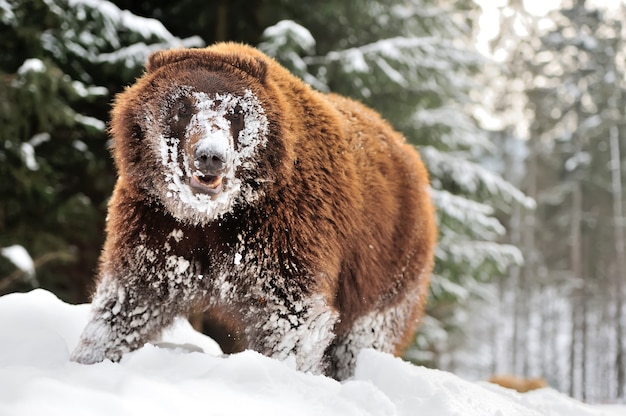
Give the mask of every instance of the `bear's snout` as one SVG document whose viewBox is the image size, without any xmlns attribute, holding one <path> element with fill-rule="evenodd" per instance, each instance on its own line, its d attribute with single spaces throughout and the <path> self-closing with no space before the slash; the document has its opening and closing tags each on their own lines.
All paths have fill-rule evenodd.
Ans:
<svg viewBox="0 0 626 416">
<path fill-rule="evenodd" d="M 206 135 L 191 146 L 191 155 L 193 159 L 193 165 L 197 173 L 204 175 L 220 175 L 229 169 L 233 161 L 233 148 L 229 135 L 221 130 L 215 130 Z"/>
<path fill-rule="evenodd" d="M 229 181 L 225 177 L 232 166 L 232 151 L 229 145 L 227 138 L 218 134 L 214 136 L 200 140 L 194 147 L 192 152 L 194 171 L 189 182 L 192 192 L 213 195 L 219 195 L 224 189 L 224 181 Z"/>
<path fill-rule="evenodd" d="M 205 175 L 216 175 L 221 173 L 226 170 L 227 164 L 227 156 L 221 152 L 214 149 L 207 149 L 203 147 L 197 147 L 194 153 L 194 165 L 199 172 Z"/>
</svg>

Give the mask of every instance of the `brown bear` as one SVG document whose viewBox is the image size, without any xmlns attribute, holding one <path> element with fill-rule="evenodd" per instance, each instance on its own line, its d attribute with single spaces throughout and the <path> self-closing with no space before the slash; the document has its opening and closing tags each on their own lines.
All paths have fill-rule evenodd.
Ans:
<svg viewBox="0 0 626 416">
<path fill-rule="evenodd" d="M 177 49 L 151 54 L 144 76 L 115 98 L 110 129 L 118 178 L 108 209 L 106 241 L 101 257 L 90 319 L 70 359 L 84 364 L 117 359 L 157 337 L 176 317 L 203 310 L 237 339 L 240 346 L 280 359 L 294 357 L 298 369 L 342 379 L 351 375 L 359 349 L 370 348 L 397 354 L 408 344 L 423 310 L 433 261 L 436 229 L 427 173 L 416 151 L 374 111 L 348 99 L 315 91 L 259 50 L 240 44 L 222 43 L 203 49 Z"/>
</svg>

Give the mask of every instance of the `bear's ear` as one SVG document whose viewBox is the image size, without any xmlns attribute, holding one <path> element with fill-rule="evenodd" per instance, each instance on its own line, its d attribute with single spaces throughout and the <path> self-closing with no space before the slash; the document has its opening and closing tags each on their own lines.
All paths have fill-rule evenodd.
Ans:
<svg viewBox="0 0 626 416">
<path fill-rule="evenodd" d="M 265 62 L 257 56 L 236 54 L 237 53 L 218 53 L 202 49 L 171 49 L 173 50 L 159 51 L 154 53 L 149 56 L 146 68 L 148 73 L 153 72 L 159 68 L 168 65 L 188 60 L 193 60 L 211 69 L 224 69 L 231 66 L 243 71 L 256 78 L 262 83 L 266 81 L 267 67 Z"/>
<path fill-rule="evenodd" d="M 192 58 L 194 54 L 192 50 L 179 49 L 177 50 L 168 50 L 158 51 L 153 53 L 149 55 L 148 60 L 145 66 L 148 73 L 154 72 L 154 71 L 163 66 L 186 60 Z"/>
</svg>

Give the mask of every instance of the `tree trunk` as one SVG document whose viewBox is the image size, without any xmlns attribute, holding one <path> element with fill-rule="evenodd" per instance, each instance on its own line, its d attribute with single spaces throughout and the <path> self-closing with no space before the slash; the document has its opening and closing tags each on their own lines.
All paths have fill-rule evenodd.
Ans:
<svg viewBox="0 0 626 416">
<path fill-rule="evenodd" d="M 229 14 L 228 16 L 229 9 L 228 2 L 224 0 L 219 2 L 217 9 L 217 23 L 215 29 L 215 37 L 217 41 L 224 41 L 228 40 L 228 22 Z"/>
<path fill-rule="evenodd" d="M 580 287 L 581 283 L 581 235 L 580 231 L 582 215 L 582 195 L 580 183 L 577 181 L 573 183 L 571 212 L 570 235 L 570 265 L 572 278 L 576 287 L 573 292 L 573 298 L 571 302 L 572 314 L 572 326 L 570 356 L 570 396 L 576 397 L 578 381 L 577 375 L 578 365 L 580 361 L 580 334 L 581 312 L 579 308 L 580 302 L 584 294 Z"/>
<path fill-rule="evenodd" d="M 612 176 L 613 214 L 616 264 L 614 284 L 616 308 L 615 316 L 616 342 L 617 340 L 615 363 L 617 375 L 617 398 L 624 398 L 625 381 L 624 352 L 624 337 L 623 304 L 624 298 L 623 287 L 626 282 L 626 270 L 625 257 L 626 253 L 624 231 L 624 214 L 622 201 L 621 162 L 619 143 L 619 130 L 617 126 L 612 126 L 610 130 L 610 144 Z"/>
</svg>

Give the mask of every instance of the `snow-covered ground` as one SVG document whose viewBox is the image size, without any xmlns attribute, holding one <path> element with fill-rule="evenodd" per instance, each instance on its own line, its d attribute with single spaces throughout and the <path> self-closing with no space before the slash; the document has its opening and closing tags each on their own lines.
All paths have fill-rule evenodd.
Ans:
<svg viewBox="0 0 626 416">
<path fill-rule="evenodd" d="M 89 305 L 68 305 L 44 290 L 36 290 L 26 294 L 11 294 L 0 297 L 0 416 L 94 415 L 284 415 L 334 415 L 511 416 L 558 415 L 575 416 L 626 416 L 626 406 L 592 406 L 580 403 L 549 388 L 522 394 L 483 382 L 469 382 L 449 373 L 414 366 L 394 357 L 370 350 L 361 352 L 354 377 L 342 383 L 324 377 L 296 372 L 291 362 L 279 362 L 249 351 L 225 357 L 212 340 L 196 332 L 183 320 L 164 337 L 162 346 L 149 345 L 124 357 L 120 363 L 105 362 L 89 366 L 69 362 L 68 358 L 87 319 Z"/>
</svg>

